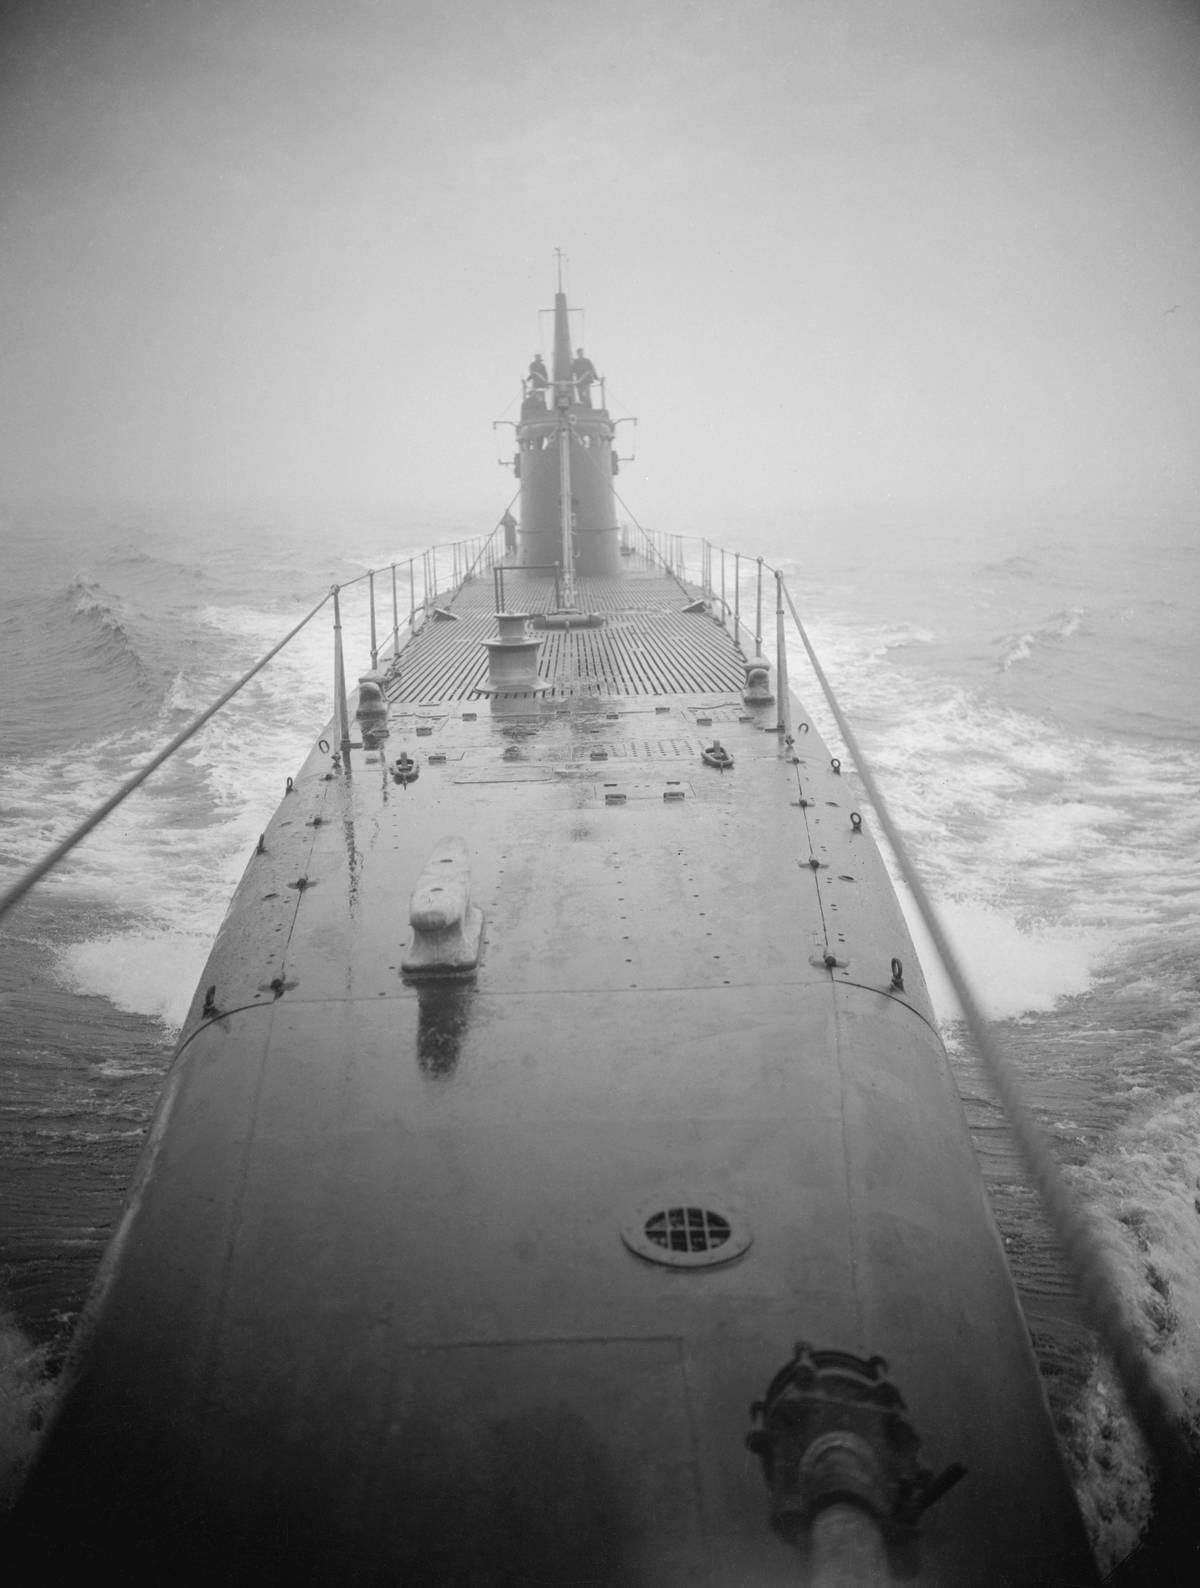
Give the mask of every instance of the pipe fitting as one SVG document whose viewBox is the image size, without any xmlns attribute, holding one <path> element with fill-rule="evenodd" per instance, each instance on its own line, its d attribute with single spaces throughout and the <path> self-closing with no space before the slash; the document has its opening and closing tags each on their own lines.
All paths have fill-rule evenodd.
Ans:
<svg viewBox="0 0 1200 1588">
<path fill-rule="evenodd" d="M 828 1506 L 850 1504 L 872 1516 L 888 1546 L 910 1551 L 915 1540 L 919 1514 L 965 1473 L 961 1467 L 950 1468 L 936 1480 L 920 1460 L 920 1440 L 909 1419 L 902 1394 L 887 1376 L 887 1363 L 879 1356 L 864 1359 L 839 1351 L 818 1351 L 802 1341 L 795 1347 L 792 1360 L 773 1378 L 765 1399 L 750 1408 L 756 1425 L 747 1437 L 747 1446 L 760 1457 L 770 1495 L 769 1523 L 790 1545 L 806 1544 L 815 1518 Z"/>
</svg>

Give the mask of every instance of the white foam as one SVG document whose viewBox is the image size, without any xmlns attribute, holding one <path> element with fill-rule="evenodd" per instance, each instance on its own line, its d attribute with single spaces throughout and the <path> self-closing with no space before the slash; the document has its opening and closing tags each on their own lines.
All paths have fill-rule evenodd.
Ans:
<svg viewBox="0 0 1200 1588">
<path fill-rule="evenodd" d="M 1003 642 L 1007 648 L 999 663 L 1000 669 L 1006 671 L 1030 658 L 1039 646 L 1060 644 L 1078 634 L 1083 622 L 1084 612 L 1082 608 L 1072 607 L 1052 614 L 1036 629 L 1026 632 L 1015 638 L 1010 637 Z"/>
<path fill-rule="evenodd" d="M 1120 1395 L 1103 1365 L 1098 1362 L 1092 1374 L 1084 1400 L 1081 1447 L 1087 1463 L 1076 1481 L 1077 1499 L 1098 1566 L 1104 1577 L 1132 1554 L 1151 1517 L 1152 1489 L 1149 1468 Z"/>
<path fill-rule="evenodd" d="M 181 1022 L 230 896 L 261 833 L 327 717 L 332 699 L 329 631 L 312 625 L 177 755 L 92 833 L 45 884 L 49 889 L 94 896 L 113 926 L 104 934 L 56 950 L 60 976 L 73 991 L 105 997 L 117 1007 L 176 1026 Z M 214 665 L 177 673 L 158 718 L 67 754 L 50 754 L 35 762 L 11 759 L 2 770 L 8 846 L 16 863 L 31 863 L 82 820 L 113 787 L 152 756 L 179 726 L 178 714 L 201 711 L 235 678 L 245 659 L 237 653 L 219 675 Z M 209 614 L 241 632 L 251 661 L 286 631 L 277 614 L 237 609 Z"/>
<path fill-rule="evenodd" d="M 181 1026 L 211 946 L 211 932 L 183 934 L 164 927 L 161 931 L 113 933 L 68 946 L 58 953 L 58 976 L 65 986 L 76 993 L 102 996 L 120 1010 L 150 1016 L 172 1030 Z"/>
<path fill-rule="evenodd" d="M 1113 934 L 1095 930 L 1084 930 L 1032 920 L 1021 922 L 1003 910 L 974 900 L 941 900 L 937 913 L 971 987 L 987 1018 L 1006 1019 L 1037 1010 L 1051 1010 L 1060 999 L 1084 992 L 1091 986 L 1099 969 L 1113 949 Z M 959 1019 L 960 1011 L 949 979 L 909 892 L 900 882 L 898 892 L 938 1017 L 942 1022 Z"/>
<path fill-rule="evenodd" d="M 887 653 L 888 630 L 868 631 L 828 624 L 813 638 L 843 701 L 854 701 L 854 725 L 918 869 L 932 895 L 986 1009 L 996 1017 L 1052 1007 L 1057 999 L 1084 992 L 1101 969 L 1192 908 L 1200 889 L 1192 868 L 1180 865 L 1180 854 L 1200 854 L 1200 757 L 1185 744 L 1140 748 L 1067 734 L 1055 721 L 1018 710 L 961 680 L 900 668 Z M 954 1011 L 954 1003 L 922 929 L 913 930 L 940 1014 Z M 1046 624 L 1056 636 L 1072 634 L 1082 619 L 1079 609 L 1068 609 Z M 836 748 L 839 734 L 822 720 L 825 707 L 808 699 L 815 720 Z M 794 676 L 807 694 L 803 654 L 796 655 Z M 847 767 L 847 782 L 856 787 L 854 768 Z"/>
<path fill-rule="evenodd" d="M 1190 1090 L 1166 1101 L 1154 1100 L 1119 1127 L 1108 1149 L 1072 1172 L 1075 1188 L 1101 1219 L 1111 1263 L 1119 1277 L 1121 1292 L 1131 1303 L 1177 1416 L 1195 1435 L 1200 1432 L 1194 1394 L 1200 1379 L 1200 1184 L 1200 1094 Z M 1151 1481 L 1138 1437 L 1111 1387 L 1104 1366 L 1096 1366 L 1085 1399 L 1088 1463 L 1081 1492 L 1103 1568 L 1126 1554 L 1146 1518 Z"/>
<path fill-rule="evenodd" d="M 0 1516 L 7 1511 L 34 1456 L 45 1420 L 55 1395 L 56 1384 L 46 1376 L 48 1346 L 34 1346 L 8 1316 L 0 1312 Z"/>
</svg>

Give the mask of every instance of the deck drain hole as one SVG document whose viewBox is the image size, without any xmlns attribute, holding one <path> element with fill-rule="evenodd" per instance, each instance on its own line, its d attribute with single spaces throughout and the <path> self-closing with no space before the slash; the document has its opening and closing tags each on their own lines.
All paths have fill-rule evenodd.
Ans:
<svg viewBox="0 0 1200 1588">
<path fill-rule="evenodd" d="M 650 1261 L 674 1267 L 716 1266 L 730 1261 L 748 1248 L 752 1238 L 746 1223 L 737 1210 L 727 1205 L 715 1206 L 707 1199 L 667 1203 L 660 1198 L 642 1206 L 621 1230 L 622 1239 L 632 1252 Z"/>
</svg>

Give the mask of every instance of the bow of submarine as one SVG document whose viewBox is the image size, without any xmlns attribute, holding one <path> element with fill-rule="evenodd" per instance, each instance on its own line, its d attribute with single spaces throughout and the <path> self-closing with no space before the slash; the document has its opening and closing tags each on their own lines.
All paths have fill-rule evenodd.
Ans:
<svg viewBox="0 0 1200 1588">
<path fill-rule="evenodd" d="M 921 976 L 880 858 L 814 730 L 792 755 L 736 697 L 709 699 L 734 768 L 705 766 L 694 702 L 679 696 L 648 719 L 646 700 L 527 701 L 519 739 L 499 710 L 428 712 L 442 759 L 401 788 L 381 755 L 345 773 L 314 752 L 241 883 L 190 1015 L 139 1179 L 87 1315 L 63 1401 L 17 1520 L 21 1546 L 42 1570 L 79 1572 L 122 1562 L 127 1581 L 515 1583 L 776 1585 L 795 1578 L 789 1547 L 769 1529 L 762 1468 L 746 1446 L 750 1407 L 800 1340 L 887 1360 L 932 1468 L 961 1461 L 968 1476 L 923 1518 L 918 1582 L 1027 1582 L 1048 1562 L 1086 1582 L 1091 1569 L 1015 1297 Z M 404 976 L 411 892 L 447 834 L 466 839 L 471 898 L 485 915 L 482 955 L 473 973 L 418 982 Z M 671 1262 L 669 1209 L 703 1209 L 730 1232 L 705 1261 Z"/>
</svg>

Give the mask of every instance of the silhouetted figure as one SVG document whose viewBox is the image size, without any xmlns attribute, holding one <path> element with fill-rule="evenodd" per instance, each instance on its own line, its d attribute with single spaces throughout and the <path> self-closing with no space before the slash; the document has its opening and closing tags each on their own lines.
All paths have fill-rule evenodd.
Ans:
<svg viewBox="0 0 1200 1588">
<path fill-rule="evenodd" d="M 516 539 L 517 521 L 510 512 L 506 511 L 500 523 L 504 533 L 504 545 L 506 553 L 512 553 L 516 547 Z"/>
<path fill-rule="evenodd" d="M 537 411 L 545 411 L 545 393 L 549 385 L 549 378 L 541 353 L 535 355 L 529 366 L 529 370 L 524 385 L 524 394 L 522 412 Z"/>
<path fill-rule="evenodd" d="M 571 372 L 578 401 L 585 407 L 591 407 L 590 387 L 599 378 L 596 370 L 590 359 L 585 356 L 582 347 L 576 349 L 576 356 L 571 366 Z"/>
</svg>

